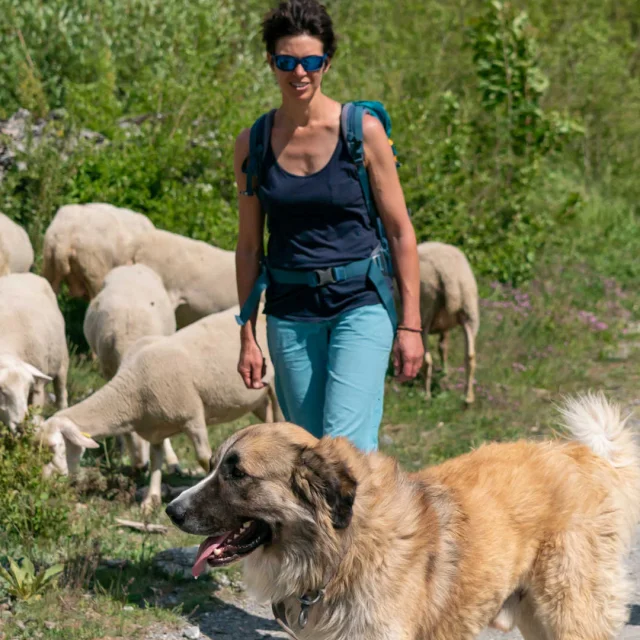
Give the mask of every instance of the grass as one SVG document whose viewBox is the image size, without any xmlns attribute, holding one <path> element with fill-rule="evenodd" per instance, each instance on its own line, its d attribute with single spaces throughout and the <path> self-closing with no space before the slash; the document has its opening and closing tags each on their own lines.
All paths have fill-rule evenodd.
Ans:
<svg viewBox="0 0 640 640">
<path fill-rule="evenodd" d="M 0 634 L 4 632 L 12 640 L 31 640 L 36 637 L 45 640 L 92 640 L 96 638 L 125 638 L 138 637 L 147 630 L 150 625 L 161 623 L 168 626 L 175 626 L 177 619 L 173 612 L 160 609 L 128 608 L 122 600 L 111 593 L 99 591 L 90 595 L 59 590 L 48 594 L 40 601 L 33 605 L 16 607 L 15 621 L 5 624 L 4 631 L 0 625 Z"/>
<path fill-rule="evenodd" d="M 487 440 L 549 437 L 559 429 L 554 405 L 567 393 L 600 388 L 627 406 L 640 398 L 640 300 L 637 294 L 636 267 L 630 256 L 639 254 L 640 236 L 636 219 L 621 207 L 606 207 L 598 200 L 589 202 L 582 216 L 549 245 L 532 281 L 518 289 L 485 280 L 479 282 L 481 297 L 481 326 L 478 338 L 476 405 L 463 409 L 463 343 L 461 331 L 452 332 L 448 376 L 436 371 L 431 402 L 425 400 L 423 378 L 401 386 L 390 377 L 387 381 L 385 411 L 381 431 L 381 449 L 398 458 L 405 469 L 416 469 L 465 452 Z M 27 552 L 38 563 L 66 562 L 67 569 L 59 587 L 31 604 L 13 603 L 11 616 L 0 612 L 0 638 L 86 639 L 142 637 L 150 625 L 176 626 L 219 606 L 220 574 L 216 572 L 198 581 L 162 576 L 153 566 L 153 556 L 162 549 L 198 544 L 201 540 L 170 527 L 167 535 L 151 535 L 117 527 L 115 518 L 143 519 L 134 496 L 137 487 L 146 485 L 147 478 L 134 478 L 123 471 L 113 442 L 84 459 L 86 478 L 77 488 L 78 499 L 72 508 L 73 534 L 59 546 L 40 544 L 28 549 L 17 545 L 6 551 L 16 558 Z M 73 354 L 69 385 L 71 401 L 76 402 L 103 383 L 95 363 L 83 355 Z M 215 449 L 231 432 L 255 420 L 249 416 L 233 423 L 210 428 L 210 441 Z M 185 468 L 197 469 L 193 449 L 187 438 L 179 435 L 172 442 Z M 159 510 L 151 521 L 169 525 L 166 515 Z M 239 578 L 237 568 L 225 572 L 232 583 Z M 165 480 L 172 484 L 185 482 L 174 476 Z M 437 362 L 436 337 L 431 344 Z"/>
<path fill-rule="evenodd" d="M 463 453 L 485 441 L 549 435 L 557 428 L 554 405 L 565 394 L 592 389 L 602 389 L 625 403 L 638 388 L 640 353 L 633 349 L 633 336 L 623 333 L 634 321 L 632 296 L 611 279 L 595 275 L 584 264 L 565 269 L 553 258 L 540 271 L 539 276 L 525 287 L 514 289 L 491 283 L 481 283 L 481 327 L 477 344 L 476 404 L 471 408 L 463 411 L 464 361 L 462 334 L 452 336 L 449 376 L 437 375 L 431 403 L 425 401 L 422 379 L 402 388 L 390 379 L 387 385 L 385 420 L 382 429 L 383 449 L 401 460 L 407 468 L 417 468 Z"/>
</svg>

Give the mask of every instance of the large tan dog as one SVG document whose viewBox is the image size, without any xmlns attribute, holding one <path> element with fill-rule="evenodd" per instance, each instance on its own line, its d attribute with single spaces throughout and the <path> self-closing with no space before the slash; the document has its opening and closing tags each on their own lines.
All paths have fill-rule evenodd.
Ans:
<svg viewBox="0 0 640 640">
<path fill-rule="evenodd" d="M 380 454 L 362 454 L 342 438 L 318 440 L 291 424 L 254 425 L 240 431 L 223 443 L 212 462 L 212 474 L 169 504 L 166 512 L 183 531 L 206 536 L 194 566 L 194 576 L 207 564 L 219 567 L 244 558 L 245 578 L 252 593 L 274 604 L 274 611 L 299 640 L 457 640 L 473 638 L 488 624 L 505 630 L 517 625 L 527 640 L 602 640 L 615 638 L 625 622 L 629 585 L 623 563 L 640 511 L 640 472 L 636 448 L 617 408 L 600 396 L 590 395 L 568 402 L 562 413 L 575 441 L 565 442 L 490 444 L 436 467 L 412 474 L 404 473 L 393 459 Z"/>
</svg>

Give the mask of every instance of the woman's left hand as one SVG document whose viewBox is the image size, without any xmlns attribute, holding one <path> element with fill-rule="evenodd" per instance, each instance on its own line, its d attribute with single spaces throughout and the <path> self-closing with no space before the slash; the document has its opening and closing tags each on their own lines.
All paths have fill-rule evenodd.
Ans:
<svg viewBox="0 0 640 640">
<path fill-rule="evenodd" d="M 422 367 L 424 360 L 424 348 L 421 333 L 398 330 L 393 348 L 393 357 L 394 373 L 398 380 L 402 382 L 413 379 L 418 373 Z"/>
</svg>

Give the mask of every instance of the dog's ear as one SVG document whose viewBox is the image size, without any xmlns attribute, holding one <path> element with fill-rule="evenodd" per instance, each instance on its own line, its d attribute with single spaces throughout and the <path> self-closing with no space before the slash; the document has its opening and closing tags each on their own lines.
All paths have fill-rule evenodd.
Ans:
<svg viewBox="0 0 640 640">
<path fill-rule="evenodd" d="M 345 529 L 351 521 L 353 504 L 356 496 L 357 482 L 345 461 L 340 458 L 328 445 L 329 441 L 322 440 L 314 447 L 302 447 L 292 475 L 292 490 L 300 499 L 317 508 L 324 502 L 329 509 L 334 529 Z"/>
</svg>

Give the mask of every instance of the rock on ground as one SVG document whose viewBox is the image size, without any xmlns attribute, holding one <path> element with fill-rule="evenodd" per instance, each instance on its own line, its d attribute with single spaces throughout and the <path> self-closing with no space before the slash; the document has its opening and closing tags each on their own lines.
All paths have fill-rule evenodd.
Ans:
<svg viewBox="0 0 640 640">
<path fill-rule="evenodd" d="M 191 546 L 193 547 L 173 548 L 164 550 L 156 554 L 152 561 L 153 567 L 163 574 L 168 577 L 178 576 L 187 579 L 192 578 L 192 568 L 195 562 L 197 556 L 198 546 Z M 205 571 L 210 570 L 207 565 Z"/>
</svg>

